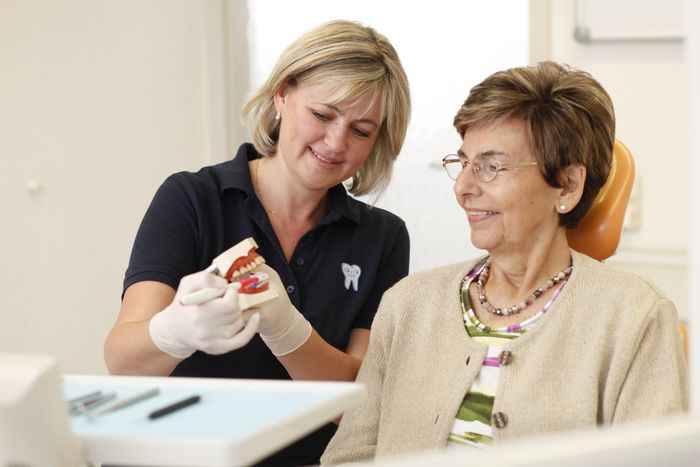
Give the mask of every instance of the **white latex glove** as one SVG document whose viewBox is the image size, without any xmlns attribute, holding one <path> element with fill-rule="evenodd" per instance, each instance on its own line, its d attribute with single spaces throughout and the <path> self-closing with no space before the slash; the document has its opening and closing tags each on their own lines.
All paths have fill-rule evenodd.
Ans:
<svg viewBox="0 0 700 467">
<path fill-rule="evenodd" d="M 198 350 L 215 355 L 226 353 L 246 345 L 256 333 L 260 316 L 249 315 L 244 319 L 238 304 L 238 293 L 233 283 L 229 285 L 226 280 L 207 271 L 201 271 L 183 278 L 180 283 L 173 302 L 163 310 L 152 317 L 149 323 L 149 334 L 155 345 L 162 351 L 174 357 L 184 359 Z M 223 295 L 201 304 L 184 305 L 179 301 L 184 296 L 198 290 L 211 287 L 227 289 Z"/>
<path fill-rule="evenodd" d="M 245 319 L 253 319 L 254 314 L 260 314 L 260 321 L 258 327 L 258 331 L 262 339 L 275 356 L 283 356 L 296 350 L 308 340 L 312 331 L 312 326 L 292 304 L 289 299 L 285 288 L 279 276 L 275 270 L 264 264 L 255 270 L 269 274 L 269 287 L 277 289 L 280 297 L 243 312 Z"/>
</svg>

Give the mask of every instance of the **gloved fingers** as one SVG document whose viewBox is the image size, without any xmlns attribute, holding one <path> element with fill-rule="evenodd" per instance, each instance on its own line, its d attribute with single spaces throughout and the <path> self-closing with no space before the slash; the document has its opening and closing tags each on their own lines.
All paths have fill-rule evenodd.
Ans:
<svg viewBox="0 0 700 467">
<path fill-rule="evenodd" d="M 228 351 L 228 341 L 234 336 L 243 328 L 243 322 L 235 322 L 233 323 L 210 323 L 209 329 L 200 329 L 199 332 L 195 332 L 193 336 L 194 343 L 197 348 L 207 353 L 214 354 L 224 353 Z"/>
<path fill-rule="evenodd" d="M 227 319 L 232 320 L 236 320 L 240 318 L 241 312 L 238 300 L 240 284 L 231 283 L 227 286 L 224 295 L 213 304 L 215 310 Z"/>
<path fill-rule="evenodd" d="M 222 327 L 221 332 L 217 332 L 216 335 L 207 336 L 200 344 L 198 348 L 208 354 L 217 355 L 229 352 L 245 346 L 256 334 L 259 320 L 258 316 L 252 316 L 249 321 L 244 327 L 241 319 L 234 326 L 230 326 L 226 328 Z"/>
<path fill-rule="evenodd" d="M 222 289 L 214 287 L 206 287 L 208 288 L 203 288 L 187 293 L 183 293 L 179 298 L 179 303 L 184 306 L 195 305 L 200 305 L 216 298 L 220 297 L 225 293 L 225 289 Z"/>
<path fill-rule="evenodd" d="M 164 312 L 159 312 L 153 316 L 149 322 L 149 335 L 155 346 L 163 352 L 176 358 L 183 359 L 189 357 L 196 350 L 195 346 L 181 340 L 178 336 L 173 333 L 169 326 L 168 319 Z"/>
<path fill-rule="evenodd" d="M 251 319 L 253 315 L 258 315 L 258 323 L 260 319 L 260 311 L 258 307 L 252 307 L 254 308 L 249 308 L 243 311 L 242 314 L 242 320 L 246 323 Z"/>
<path fill-rule="evenodd" d="M 222 337 L 214 339 L 210 339 L 204 344 L 198 347 L 198 349 L 208 354 L 213 355 L 218 355 L 226 353 L 234 349 L 230 349 L 228 344 L 230 339 L 222 336 Z"/>
<path fill-rule="evenodd" d="M 241 286 L 240 283 L 229 283 L 222 287 L 208 287 L 199 289 L 182 295 L 179 299 L 180 305 L 201 305 L 220 297 L 224 296 L 229 288 L 235 290 L 239 290 Z"/>
<path fill-rule="evenodd" d="M 247 309 L 242 312 L 242 320 L 247 323 L 254 315 L 258 315 L 258 323 L 257 325 L 258 329 L 263 329 L 268 326 L 272 319 L 274 321 L 274 313 L 268 309 L 257 306 L 252 308 Z"/>
<path fill-rule="evenodd" d="M 235 302 L 237 307 L 237 299 L 240 287 L 240 283 L 234 282 L 227 285 L 225 293 L 222 298 L 228 301 Z"/>
<path fill-rule="evenodd" d="M 258 331 L 262 336 L 277 335 L 289 326 L 286 325 L 293 316 L 292 310 L 293 306 L 290 300 L 285 286 L 276 271 L 264 263 L 257 270 L 269 275 L 269 289 L 278 291 L 278 298 L 257 305 L 254 309 L 244 311 L 243 318 L 245 320 L 249 318 L 252 312 L 256 312 L 260 314 L 260 323 L 258 326 Z"/>
<path fill-rule="evenodd" d="M 204 270 L 186 276 L 181 279 L 176 295 L 179 298 L 194 291 L 207 288 L 213 288 L 222 289 L 227 285 L 227 281 L 221 277 Z"/>
<path fill-rule="evenodd" d="M 197 309 L 192 309 L 194 319 L 203 322 L 211 321 L 221 323 L 229 323 L 240 317 L 240 308 L 238 304 L 238 296 L 237 287 L 230 284 L 221 289 L 215 289 L 220 292 L 216 294 L 212 293 L 213 296 L 203 303 L 199 303 Z M 208 291 L 213 289 L 201 289 L 183 297 L 180 302 L 192 296 L 203 295 Z"/>
<path fill-rule="evenodd" d="M 282 291 L 286 288 L 285 287 L 278 273 L 272 268 L 266 264 L 262 264 L 255 270 L 257 271 L 265 273 L 269 276 L 269 281 L 270 285 L 279 290 Z"/>
<path fill-rule="evenodd" d="M 260 319 L 259 314 L 254 314 L 246 323 L 244 328 L 239 332 L 232 336 L 229 342 L 231 346 L 231 350 L 239 348 L 244 346 L 255 336 L 257 332 Z"/>
<path fill-rule="evenodd" d="M 166 353 L 183 359 L 197 349 L 216 354 L 228 351 L 230 338 L 238 333 L 244 326 L 238 304 L 237 284 L 227 287 L 228 281 L 205 270 L 182 278 L 175 298 L 171 304 L 153 317 L 149 323 L 149 334 L 156 347 Z"/>
</svg>

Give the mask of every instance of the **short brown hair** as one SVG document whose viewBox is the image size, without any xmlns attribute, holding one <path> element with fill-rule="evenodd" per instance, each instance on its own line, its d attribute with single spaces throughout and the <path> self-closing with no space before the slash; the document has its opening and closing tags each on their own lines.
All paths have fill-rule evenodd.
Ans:
<svg viewBox="0 0 700 467">
<path fill-rule="evenodd" d="M 405 139 L 411 108 L 408 81 L 396 51 L 387 38 L 371 28 L 352 21 L 337 20 L 325 23 L 307 32 L 291 44 L 281 55 L 267 80 L 243 107 L 242 116 L 252 131 L 252 142 L 259 153 L 269 155 L 275 152 L 278 136 L 275 118 L 274 95 L 284 83 L 293 86 L 331 82 L 338 85 L 331 104 L 345 103 L 352 104 L 369 97 L 371 103 L 380 102 L 382 120 L 376 142 L 368 158 L 360 169 L 353 177 L 350 191 L 356 195 L 382 191 L 390 180 L 394 161 L 398 155 Z"/>
<path fill-rule="evenodd" d="M 495 73 L 471 89 L 470 94 L 454 118 L 454 125 L 462 139 L 469 127 L 498 122 L 511 117 L 522 118 L 525 122 L 530 145 L 540 165 L 543 176 L 550 186 L 559 187 L 558 175 L 561 169 L 573 164 L 582 164 L 586 169 L 586 178 L 581 200 L 573 210 L 560 216 L 559 224 L 569 228 L 575 227 L 588 211 L 596 195 L 607 179 L 612 162 L 612 153 L 615 136 L 615 117 L 611 98 L 601 85 L 588 73 L 557 63 L 549 61 L 540 63 L 536 66 L 518 67 Z"/>
</svg>

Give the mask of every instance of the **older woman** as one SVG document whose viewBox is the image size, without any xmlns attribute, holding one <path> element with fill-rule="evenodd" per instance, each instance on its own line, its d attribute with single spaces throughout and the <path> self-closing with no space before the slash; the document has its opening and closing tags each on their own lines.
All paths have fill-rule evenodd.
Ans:
<svg viewBox="0 0 700 467">
<path fill-rule="evenodd" d="M 609 95 L 589 74 L 548 62 L 532 67 L 523 67 L 495 73 L 473 89 L 453 121 L 463 141 L 457 152 L 442 159 L 449 175 L 455 179 L 454 192 L 470 223 L 472 243 L 489 254 L 475 260 L 409 276 L 385 293 L 372 329 L 370 346 L 357 379 L 368 386 L 369 398 L 357 408 L 346 413 L 322 460 L 326 464 L 422 450 L 483 446 L 506 439 L 570 429 L 622 423 L 682 411 L 686 404 L 686 371 L 679 338 L 675 306 L 647 280 L 603 264 L 568 248 L 566 232 L 582 219 L 609 174 L 614 138 L 614 113 Z"/>
</svg>

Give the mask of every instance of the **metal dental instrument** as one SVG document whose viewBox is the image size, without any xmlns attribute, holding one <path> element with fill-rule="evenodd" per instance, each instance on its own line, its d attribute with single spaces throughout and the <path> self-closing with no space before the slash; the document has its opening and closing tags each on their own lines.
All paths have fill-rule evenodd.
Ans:
<svg viewBox="0 0 700 467">
<path fill-rule="evenodd" d="M 76 397 L 66 401 L 67 407 L 69 411 L 73 410 L 76 407 L 81 404 L 86 404 L 92 401 L 98 400 L 102 398 L 102 391 L 95 391 Z"/>
<path fill-rule="evenodd" d="M 70 409 L 70 413 L 73 415 L 78 414 L 85 414 L 89 418 L 91 418 L 91 412 L 97 408 L 116 398 L 116 392 L 105 394 L 100 393 L 98 397 L 94 399 L 90 400 L 84 401 L 79 402 Z"/>
<path fill-rule="evenodd" d="M 128 397 L 115 400 L 91 412 L 92 416 L 102 415 L 103 414 L 125 408 L 152 397 L 156 396 L 160 392 L 159 388 L 153 388 Z"/>
</svg>

